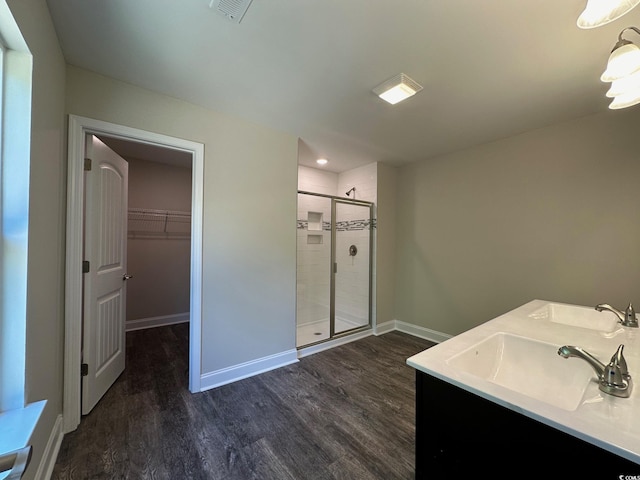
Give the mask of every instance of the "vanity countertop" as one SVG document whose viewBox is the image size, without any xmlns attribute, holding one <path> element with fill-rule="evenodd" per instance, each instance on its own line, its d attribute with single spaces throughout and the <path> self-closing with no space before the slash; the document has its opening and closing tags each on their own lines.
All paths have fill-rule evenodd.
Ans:
<svg viewBox="0 0 640 480">
<path fill-rule="evenodd" d="M 502 406 L 565 432 L 634 462 L 640 464 L 640 329 L 624 327 L 619 324 L 605 332 L 597 329 L 584 328 L 577 322 L 573 324 L 557 323 L 539 314 L 551 305 L 564 305 L 541 300 L 534 300 L 526 304 L 411 357 L 406 361 L 411 367 L 475 394 Z M 581 347 L 606 364 L 620 344 L 625 344 L 624 353 L 630 374 L 635 384 L 629 398 L 620 398 L 605 394 L 599 390 L 595 371 L 588 382 L 586 388 L 576 407 L 564 408 L 508 388 L 459 368 L 450 360 L 495 334 L 507 334 L 556 346 L 573 345 Z M 575 364 L 576 370 L 584 372 L 583 360 L 576 358 L 560 359 Z M 602 312 L 603 319 L 616 318 L 611 312 Z M 531 383 L 544 379 L 527 378 Z"/>
</svg>

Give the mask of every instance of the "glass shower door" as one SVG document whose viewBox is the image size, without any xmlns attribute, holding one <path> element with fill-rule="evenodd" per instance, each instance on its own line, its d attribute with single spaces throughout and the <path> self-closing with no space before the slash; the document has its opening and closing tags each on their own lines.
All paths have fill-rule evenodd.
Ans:
<svg viewBox="0 0 640 480">
<path fill-rule="evenodd" d="M 296 310 L 297 336 L 296 341 L 297 347 L 328 339 L 330 335 L 331 275 L 331 225 L 332 203 L 331 198 L 299 193 L 298 198 L 297 231 L 297 299 Z"/>
<path fill-rule="evenodd" d="M 334 236 L 334 262 L 332 315 L 333 321 L 331 336 L 370 325 L 371 289 L 371 228 L 372 220 L 371 206 L 367 204 L 361 204 L 335 199 L 334 204 L 335 231 Z"/>
</svg>

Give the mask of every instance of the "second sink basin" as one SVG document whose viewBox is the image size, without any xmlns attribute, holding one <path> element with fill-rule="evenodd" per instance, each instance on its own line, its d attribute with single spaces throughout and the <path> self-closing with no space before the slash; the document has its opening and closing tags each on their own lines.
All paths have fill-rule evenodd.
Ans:
<svg viewBox="0 0 640 480">
<path fill-rule="evenodd" d="M 557 303 L 548 303 L 548 304 L 530 314 L 530 318 L 548 320 L 555 323 L 599 331 L 606 333 L 610 333 L 618 328 L 618 320 L 616 316 L 610 312 L 599 312 L 592 308 L 581 306 Z"/>
<path fill-rule="evenodd" d="M 506 388 L 566 410 L 572 411 L 578 407 L 591 380 L 596 378 L 592 368 L 584 362 L 576 359 L 564 359 L 557 354 L 559 346 L 506 333 L 497 333 L 448 359 L 447 363 L 451 366 Z"/>
</svg>

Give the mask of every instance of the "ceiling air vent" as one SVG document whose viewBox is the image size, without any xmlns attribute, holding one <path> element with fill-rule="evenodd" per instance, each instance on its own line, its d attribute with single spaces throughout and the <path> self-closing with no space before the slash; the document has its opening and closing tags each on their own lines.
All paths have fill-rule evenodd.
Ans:
<svg viewBox="0 0 640 480">
<path fill-rule="evenodd" d="M 249 7 L 252 1 L 253 0 L 211 0 L 210 7 L 220 14 L 224 16 L 228 19 L 236 23 L 240 23 Z"/>
</svg>

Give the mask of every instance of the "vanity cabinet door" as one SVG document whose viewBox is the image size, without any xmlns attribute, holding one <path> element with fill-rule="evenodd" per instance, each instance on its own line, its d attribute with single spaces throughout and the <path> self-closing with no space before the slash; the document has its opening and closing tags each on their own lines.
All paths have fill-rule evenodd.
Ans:
<svg viewBox="0 0 640 480">
<path fill-rule="evenodd" d="M 534 478 L 562 478 L 617 479 L 635 475 L 640 477 L 640 466 L 610 452 L 455 386 L 417 370 L 416 388 L 416 479 L 451 478 L 490 478 L 495 479 Z"/>
</svg>

